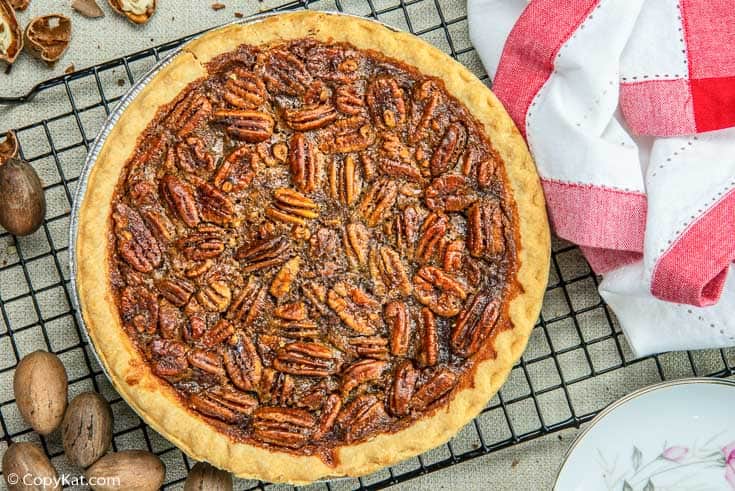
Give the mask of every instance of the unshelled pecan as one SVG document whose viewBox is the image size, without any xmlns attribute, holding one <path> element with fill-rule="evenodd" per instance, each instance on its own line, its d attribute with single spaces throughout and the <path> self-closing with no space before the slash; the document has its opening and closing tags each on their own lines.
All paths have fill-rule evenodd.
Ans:
<svg viewBox="0 0 735 491">
<path fill-rule="evenodd" d="M 122 319 L 125 324 L 132 327 L 138 332 L 143 332 L 151 334 L 155 332 L 157 326 L 159 314 L 159 306 L 156 298 L 146 287 L 132 287 L 128 286 L 123 289 L 120 296 L 120 314 Z"/>
<path fill-rule="evenodd" d="M 352 286 L 342 282 L 338 282 L 329 291 L 327 295 L 327 302 L 329 306 L 347 326 L 360 334 L 367 335 L 373 335 L 381 322 L 380 303 L 364 291 L 358 287 Z"/>
<path fill-rule="evenodd" d="M 187 303 L 195 291 L 195 286 L 191 283 L 180 278 L 165 278 L 156 283 L 157 288 L 161 295 L 163 297 L 176 306 L 181 307 L 187 304 Z"/>
<path fill-rule="evenodd" d="M 317 428 L 312 436 L 314 440 L 319 440 L 328 434 L 333 428 L 342 407 L 342 401 L 339 395 L 335 394 L 331 394 L 326 400 L 323 407 L 317 423 Z"/>
<path fill-rule="evenodd" d="M 283 235 L 266 240 L 260 240 L 244 245 L 236 251 L 235 257 L 246 265 L 243 271 L 247 273 L 261 270 L 282 264 L 288 259 L 290 251 L 290 243 Z"/>
<path fill-rule="evenodd" d="M 278 350 L 276 358 L 273 363 L 274 368 L 285 373 L 289 373 L 295 375 L 326 377 L 336 372 L 337 368 L 337 361 L 334 357 L 332 352 L 326 345 L 316 342 L 294 342 L 286 345 Z"/>
<path fill-rule="evenodd" d="M 396 366 L 393 378 L 393 382 L 388 399 L 388 408 L 390 412 L 397 416 L 405 416 L 409 411 L 409 403 L 413 396 L 418 378 L 419 372 L 413 365 L 412 360 L 403 360 Z"/>
<path fill-rule="evenodd" d="M 270 407 L 260 407 L 253 413 L 252 422 L 254 436 L 260 441 L 278 446 L 295 449 L 301 447 L 307 443 L 316 425 L 315 419 L 308 411 L 294 408 Z"/>
<path fill-rule="evenodd" d="M 216 388 L 191 395 L 189 399 L 190 407 L 202 414 L 231 424 L 241 423 L 245 421 L 250 414 L 257 408 L 258 402 L 256 398 L 248 394 L 239 391 L 230 387 L 218 387 Z"/>
<path fill-rule="evenodd" d="M 349 345 L 354 349 L 358 356 L 365 358 L 370 358 L 378 360 L 386 360 L 389 358 L 388 351 L 388 339 L 378 336 L 357 336 L 349 338 Z"/>
<path fill-rule="evenodd" d="M 411 342 L 411 321 L 408 307 L 405 302 L 397 301 L 391 301 L 384 307 L 384 316 L 390 331 L 390 347 L 391 353 L 395 356 L 406 356 Z"/>
<path fill-rule="evenodd" d="M 419 269 L 414 278 L 414 294 L 418 301 L 430 308 L 436 314 L 443 317 L 452 317 L 458 314 L 461 310 L 462 302 L 466 299 L 467 295 L 466 287 L 457 279 L 437 268 L 432 266 L 426 266 Z"/>
<path fill-rule="evenodd" d="M 257 108 L 263 104 L 267 95 L 265 85 L 261 78 L 255 74 L 246 70 L 241 67 L 235 67 L 228 75 L 224 85 L 223 96 L 224 100 L 231 105 L 238 108 L 249 109 Z"/>
<path fill-rule="evenodd" d="M 301 263 L 301 258 L 298 256 L 294 256 L 285 262 L 274 278 L 269 289 L 270 294 L 279 299 L 280 299 L 287 295 L 291 288 L 293 282 L 298 274 Z"/>
<path fill-rule="evenodd" d="M 291 404 L 293 400 L 295 387 L 294 378 L 289 374 L 280 372 L 271 368 L 265 368 L 262 374 L 260 386 L 258 393 L 261 400 L 264 404 L 270 404 L 282 406 L 287 406 Z"/>
<path fill-rule="evenodd" d="M 126 262 L 139 272 L 150 273 L 162 263 L 162 255 L 158 242 L 148 228 L 140 215 L 130 207 L 122 203 L 118 203 L 113 214 L 114 228 L 117 241 L 117 250 Z"/>
<path fill-rule="evenodd" d="M 436 402 L 452 390 L 456 384 L 457 380 L 456 374 L 447 368 L 442 368 L 435 372 L 423 385 L 418 388 L 411 399 L 410 404 L 411 409 L 421 411 L 425 410 L 431 405 Z"/>
<path fill-rule="evenodd" d="M 189 227 L 195 227 L 199 224 L 201 219 L 199 213 L 194 189 L 190 184 L 171 174 L 167 174 L 160 181 L 161 194 L 168 205 L 169 209 L 174 213 Z"/>
<path fill-rule="evenodd" d="M 379 379 L 389 364 L 385 361 L 370 359 L 364 359 L 356 362 L 350 365 L 343 370 L 341 380 L 341 385 L 340 389 L 343 396 L 348 396 L 352 390 L 363 384 L 371 382 Z"/>
<path fill-rule="evenodd" d="M 406 119 L 406 106 L 402 90 L 394 78 L 386 76 L 382 76 L 371 81 L 367 88 L 366 95 L 367 104 L 373 117 L 373 121 L 378 127 L 385 128 L 394 128 L 403 125 Z"/>
<path fill-rule="evenodd" d="M 437 364 L 439 355 L 439 342 L 436 321 L 433 313 L 428 307 L 423 307 L 420 312 L 419 327 L 419 337 L 420 343 L 418 357 L 419 364 L 424 367 L 433 366 Z"/>
<path fill-rule="evenodd" d="M 257 156 L 249 146 L 242 146 L 230 153 L 224 160 L 216 172 L 213 178 L 213 183 L 216 187 L 225 192 L 239 192 L 248 187 L 255 176 L 257 170 L 256 166 Z"/>
<path fill-rule="evenodd" d="M 472 190 L 470 180 L 466 177 L 460 174 L 448 173 L 433 180 L 431 184 L 425 191 L 425 201 L 429 209 L 436 211 L 456 212 L 463 211 L 475 202 L 478 198 L 477 194 Z"/>
<path fill-rule="evenodd" d="M 220 319 L 209 329 L 203 334 L 201 339 L 203 344 L 208 347 L 213 347 L 218 345 L 231 338 L 235 331 L 234 327 L 231 323 L 224 319 Z"/>
<path fill-rule="evenodd" d="M 332 123 L 338 118 L 339 114 L 331 104 L 320 103 L 307 105 L 297 108 L 284 110 L 284 117 L 289 126 L 294 130 L 300 132 L 310 131 L 322 128 Z"/>
<path fill-rule="evenodd" d="M 346 224 L 343 234 L 343 241 L 346 255 L 353 267 L 363 266 L 367 263 L 368 257 L 369 237 L 369 233 L 366 227 L 360 222 Z"/>
<path fill-rule="evenodd" d="M 228 135 L 235 139 L 251 143 L 258 143 L 269 139 L 273 133 L 274 125 L 274 119 L 269 113 L 250 109 L 220 109 L 213 112 L 217 122 L 225 125 L 225 129 Z"/>
<path fill-rule="evenodd" d="M 177 246 L 186 258 L 196 261 L 202 261 L 218 257 L 225 249 L 224 239 L 222 230 L 215 226 L 206 225 L 199 227 L 196 231 L 185 237 L 177 240 Z"/>
<path fill-rule="evenodd" d="M 429 262 L 440 249 L 440 245 L 445 238 L 449 225 L 449 221 L 446 215 L 434 212 L 427 216 L 420 228 L 420 237 L 416 246 L 415 254 L 415 258 L 422 262 Z"/>
<path fill-rule="evenodd" d="M 374 227 L 389 213 L 395 203 L 398 193 L 398 183 L 387 178 L 380 178 L 373 183 L 364 196 L 358 208 L 359 211 L 369 226 Z"/>
<path fill-rule="evenodd" d="M 225 367 L 227 374 L 235 387 L 243 391 L 255 391 L 259 386 L 263 369 L 262 362 L 255 346 L 248 336 L 244 335 L 238 337 L 237 343 L 226 348 L 223 353 Z"/>
<path fill-rule="evenodd" d="M 497 322 L 500 312 L 500 300 L 482 292 L 478 292 L 471 300 L 457 318 L 451 332 L 450 345 L 453 353 L 465 357 L 469 357 L 478 351 L 491 334 Z"/>
<path fill-rule="evenodd" d="M 289 163 L 293 182 L 299 190 L 305 193 L 310 193 L 314 191 L 318 184 L 321 165 L 321 157 L 312 142 L 302 133 L 294 133 L 289 142 Z"/>
<path fill-rule="evenodd" d="M 473 257 L 491 258 L 501 254 L 505 251 L 504 222 L 503 212 L 498 201 L 491 199 L 484 199 L 472 206 L 468 211 L 468 219 L 467 242 L 469 252 Z"/>
<path fill-rule="evenodd" d="M 197 348 L 188 353 L 188 360 L 190 365 L 206 373 L 219 378 L 223 377 L 225 374 L 222 358 L 218 353 Z"/>
<path fill-rule="evenodd" d="M 318 205 L 312 200 L 299 192 L 286 188 L 279 188 L 274 191 L 274 205 L 266 209 L 266 215 L 270 218 L 274 220 L 289 224 L 302 225 L 306 225 L 306 219 L 312 219 L 318 217 Z"/>
<path fill-rule="evenodd" d="M 462 153 L 464 152 L 467 139 L 467 131 L 461 123 L 456 122 L 449 125 L 438 145 L 435 149 L 431 159 L 430 166 L 432 176 L 438 176 L 448 171 L 456 166 Z"/>
<path fill-rule="evenodd" d="M 357 164 L 354 156 L 350 154 L 345 157 L 342 162 L 338 162 L 337 158 L 332 159 L 329 166 L 329 184 L 330 194 L 332 198 L 348 206 L 352 205 L 359 196 L 361 191 L 362 183 L 360 178 Z"/>
</svg>

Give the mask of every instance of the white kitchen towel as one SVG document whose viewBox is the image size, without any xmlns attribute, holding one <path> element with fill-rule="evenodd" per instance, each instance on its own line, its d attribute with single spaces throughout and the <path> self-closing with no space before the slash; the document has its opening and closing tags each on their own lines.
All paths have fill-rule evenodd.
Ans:
<svg viewBox="0 0 735 491">
<path fill-rule="evenodd" d="M 526 138 L 541 175 L 551 221 L 557 235 L 579 245 L 595 271 L 604 275 L 599 291 L 617 315 L 635 353 L 641 356 L 662 351 L 735 346 L 735 281 L 730 270 L 735 256 L 735 11 L 734 0 L 473 0 L 467 2 L 471 39 L 494 82 L 493 88 Z"/>
</svg>

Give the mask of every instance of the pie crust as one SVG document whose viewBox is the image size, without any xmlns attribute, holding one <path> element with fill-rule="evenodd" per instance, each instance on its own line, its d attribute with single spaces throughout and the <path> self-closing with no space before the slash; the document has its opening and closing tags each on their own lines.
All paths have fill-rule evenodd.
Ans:
<svg viewBox="0 0 735 491">
<path fill-rule="evenodd" d="M 548 275 L 550 240 L 543 195 L 533 161 L 518 130 L 492 92 L 467 69 L 438 50 L 411 34 L 393 31 L 377 23 L 349 16 L 305 11 L 266 17 L 252 23 L 223 27 L 192 41 L 151 80 L 125 109 L 107 137 L 90 175 L 79 213 L 76 249 L 77 285 L 82 315 L 93 344 L 115 388 L 150 426 L 196 460 L 205 460 L 240 477 L 301 484 L 338 476 L 361 476 L 421 453 L 446 442 L 477 415 L 505 381 L 513 365 L 522 355 L 539 312 Z M 480 361 L 473 373 L 473 380 L 456 392 L 448 403 L 396 433 L 380 434 L 364 442 L 337 447 L 334 465 L 321 459 L 233 441 L 185 406 L 173 387 L 156 377 L 122 326 L 110 282 L 109 248 L 105 238 L 111 231 L 112 200 L 119 178 L 140 137 L 161 106 L 169 103 L 190 83 L 208 74 L 203 64 L 243 44 L 266 45 L 307 37 L 326 42 L 346 42 L 359 49 L 373 50 L 417 69 L 420 73 L 442 79 L 449 94 L 459 100 L 484 127 L 487 136 L 504 162 L 506 175 L 517 209 L 518 292 L 507 307 L 511 326 L 494 337 L 495 358 Z"/>
</svg>

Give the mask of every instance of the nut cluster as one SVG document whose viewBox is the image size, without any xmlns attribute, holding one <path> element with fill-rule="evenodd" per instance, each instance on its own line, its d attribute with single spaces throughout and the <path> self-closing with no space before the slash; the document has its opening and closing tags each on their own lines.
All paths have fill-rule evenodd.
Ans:
<svg viewBox="0 0 735 491">
<path fill-rule="evenodd" d="M 507 198 L 502 163 L 471 114 L 436 81 L 394 61 L 350 47 L 305 39 L 263 49 L 244 46 L 209 63 L 209 76 L 193 84 L 159 112 L 128 164 L 113 204 L 112 278 L 122 322 L 154 372 L 179 391 L 189 408 L 237 440 L 309 454 L 395 430 L 445 404 L 474 365 L 473 358 L 492 356 L 492 337 L 506 323 L 504 310 L 516 265 L 513 208 Z"/>
</svg>

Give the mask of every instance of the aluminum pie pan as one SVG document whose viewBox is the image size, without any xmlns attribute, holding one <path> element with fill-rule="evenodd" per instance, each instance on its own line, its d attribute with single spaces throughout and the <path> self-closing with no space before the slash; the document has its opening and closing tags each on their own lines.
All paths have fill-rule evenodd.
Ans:
<svg viewBox="0 0 735 491">
<path fill-rule="evenodd" d="M 107 118 L 102 128 L 97 135 L 88 153 L 78 179 L 70 216 L 69 244 L 70 294 L 75 317 L 84 338 L 93 349 L 91 350 L 97 363 L 114 388 L 115 383 L 101 359 L 91 338 L 82 314 L 80 297 L 76 279 L 77 273 L 76 254 L 80 207 L 85 197 L 91 172 L 98 161 L 99 155 L 111 132 L 124 112 L 140 93 L 155 77 L 161 70 L 173 61 L 191 42 L 212 31 L 230 26 L 255 24 L 265 19 L 288 12 L 287 11 L 257 14 L 247 18 L 221 25 L 197 34 L 181 46 L 174 49 L 154 65 L 137 81 L 130 88 L 121 98 Z M 321 12 L 326 14 L 350 17 L 366 20 L 366 17 L 337 12 Z M 401 31 L 380 21 L 372 19 L 367 19 L 395 32 Z M 315 481 L 315 483 L 351 479 L 347 477 L 337 477 L 329 479 Z M 146 416 L 133 409 L 143 421 L 147 422 Z"/>
</svg>

